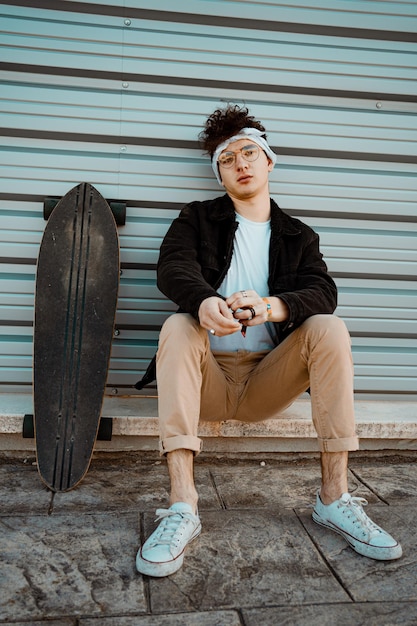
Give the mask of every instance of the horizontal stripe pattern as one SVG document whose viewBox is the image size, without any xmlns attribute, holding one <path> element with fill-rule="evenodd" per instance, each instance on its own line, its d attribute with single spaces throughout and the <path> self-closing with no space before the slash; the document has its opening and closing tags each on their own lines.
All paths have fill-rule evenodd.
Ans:
<svg viewBox="0 0 417 626">
<path fill-rule="evenodd" d="M 360 14 L 345 2 L 322 0 L 311 10 L 300 4 L 222 1 L 222 16 L 215 14 L 218 4 L 205 0 L 192 5 L 184 0 L 174 3 L 155 0 L 151 9 L 141 3 L 46 1 L 2 3 L 0 71 L 3 85 L 0 95 L 2 180 L 0 198 L 0 390 L 30 390 L 32 348 L 35 265 L 44 226 L 42 210 L 44 196 L 61 196 L 83 179 L 92 182 L 106 198 L 127 202 L 127 225 L 120 228 L 122 275 L 108 390 L 126 392 L 140 376 L 156 348 L 159 326 L 176 308 L 156 290 L 155 271 L 159 245 L 169 225 L 184 203 L 222 194 L 196 138 L 208 113 L 226 101 L 245 102 L 267 128 L 269 142 L 278 155 L 278 165 L 271 176 L 271 193 L 285 211 L 311 225 L 319 233 L 326 262 L 339 287 L 338 314 L 346 321 L 352 336 L 356 375 L 354 388 L 360 396 L 386 397 L 390 394 L 407 398 L 417 393 L 416 273 L 417 247 L 417 152 L 416 41 L 417 7 L 406 2 L 360 2 Z"/>
<path fill-rule="evenodd" d="M 382 9 L 372 2 L 362 2 L 360 20 L 346 3 L 336 2 L 318 3 L 307 12 L 302 5 L 292 7 L 287 3 L 275 2 L 266 7 L 255 1 L 243 8 L 242 3 L 236 11 L 236 3 L 221 0 L 222 15 L 213 14 L 213 4 L 207 1 L 193 5 L 193 13 L 189 13 L 190 5 L 187 0 L 177 1 L 174 8 L 169 0 L 163 0 L 157 3 L 153 2 L 153 6 L 161 5 L 156 10 L 138 6 L 139 2 L 124 3 L 120 6 L 114 2 L 77 2 L 73 0 L 36 0 L 37 8 L 54 11 L 111 16 L 118 16 L 135 20 L 149 20 L 180 24 L 189 24 L 258 31 L 266 31 L 311 34 L 322 36 L 337 36 L 346 38 L 394 41 L 406 41 L 415 42 L 414 36 L 417 24 L 417 11 L 414 3 L 387 1 Z M 2 4 L 30 8 L 35 4 L 32 0 L 7 0 Z M 285 14 L 287 21 L 282 20 Z M 334 9 L 339 10 L 336 15 Z M 259 18 L 264 15 L 266 19 Z M 377 22 L 380 28 L 376 27 Z"/>
</svg>

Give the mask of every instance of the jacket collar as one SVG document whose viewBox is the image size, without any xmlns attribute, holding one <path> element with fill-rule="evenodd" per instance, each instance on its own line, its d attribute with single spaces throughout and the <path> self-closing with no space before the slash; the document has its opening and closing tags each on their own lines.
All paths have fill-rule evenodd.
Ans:
<svg viewBox="0 0 417 626">
<path fill-rule="evenodd" d="M 271 197 L 271 231 L 279 235 L 296 235 L 300 233 L 300 229 L 294 220 L 280 209 L 276 202 Z M 235 211 L 233 203 L 230 197 L 226 194 L 217 198 L 213 201 L 214 206 L 209 213 L 209 218 L 214 221 L 230 220 L 235 220 Z"/>
<path fill-rule="evenodd" d="M 301 230 L 295 220 L 280 209 L 276 202 L 271 198 L 271 232 L 284 235 L 297 235 L 301 233 Z"/>
</svg>

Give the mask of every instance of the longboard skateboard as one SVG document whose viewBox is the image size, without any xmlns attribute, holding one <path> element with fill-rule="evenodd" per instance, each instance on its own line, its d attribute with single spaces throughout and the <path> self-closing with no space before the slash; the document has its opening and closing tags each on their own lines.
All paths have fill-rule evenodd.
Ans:
<svg viewBox="0 0 417 626">
<path fill-rule="evenodd" d="M 88 471 L 98 430 L 107 376 L 113 334 L 119 282 L 119 245 L 116 223 L 108 203 L 94 187 L 87 183 L 82 183 L 69 191 L 53 209 L 46 226 L 40 248 L 37 266 L 35 299 L 33 384 L 34 398 L 34 429 L 38 468 L 41 478 L 52 491 L 68 491 L 77 485 Z"/>
</svg>

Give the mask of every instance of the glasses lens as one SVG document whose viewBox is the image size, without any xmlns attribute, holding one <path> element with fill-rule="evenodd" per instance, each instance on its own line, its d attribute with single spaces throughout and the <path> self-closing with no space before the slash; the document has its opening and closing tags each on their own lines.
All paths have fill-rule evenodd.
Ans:
<svg viewBox="0 0 417 626">
<path fill-rule="evenodd" d="M 259 156 L 260 152 L 260 148 L 254 144 L 249 145 L 245 146 L 238 151 L 246 161 L 255 161 Z M 231 151 L 222 153 L 219 157 L 218 162 L 222 167 L 229 168 L 233 166 L 236 160 L 236 153 Z"/>
<path fill-rule="evenodd" d="M 221 154 L 218 160 L 219 163 L 224 167 L 231 167 L 235 161 L 235 154 L 232 152 L 226 152 Z"/>
<path fill-rule="evenodd" d="M 257 159 L 259 155 L 259 147 L 256 145 L 250 145 L 242 148 L 241 151 L 243 158 L 248 161 L 253 161 Z"/>
</svg>

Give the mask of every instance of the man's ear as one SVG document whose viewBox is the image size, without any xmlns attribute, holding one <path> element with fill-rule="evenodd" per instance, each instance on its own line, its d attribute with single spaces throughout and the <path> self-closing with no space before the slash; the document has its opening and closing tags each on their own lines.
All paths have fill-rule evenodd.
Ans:
<svg viewBox="0 0 417 626">
<path fill-rule="evenodd" d="M 271 172 L 273 170 L 274 166 L 273 161 L 268 157 L 267 156 L 268 162 L 268 171 Z"/>
</svg>

